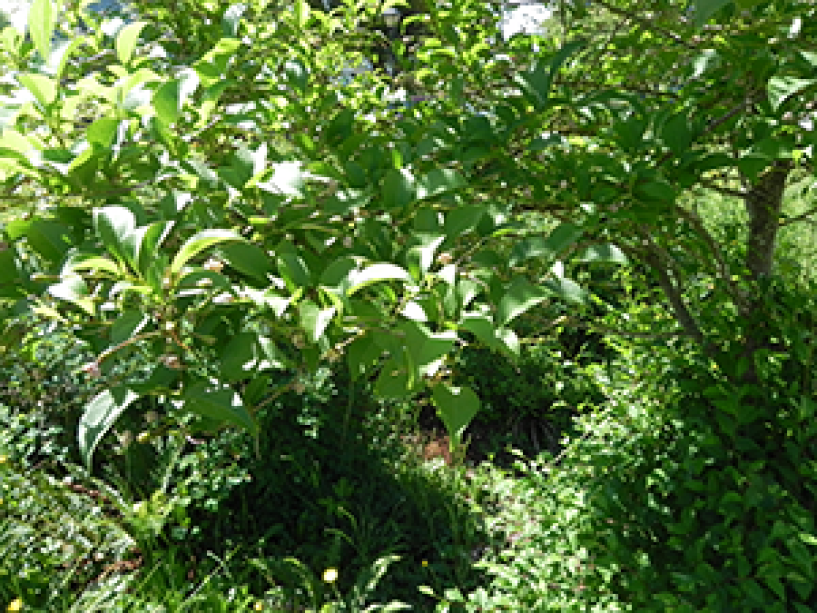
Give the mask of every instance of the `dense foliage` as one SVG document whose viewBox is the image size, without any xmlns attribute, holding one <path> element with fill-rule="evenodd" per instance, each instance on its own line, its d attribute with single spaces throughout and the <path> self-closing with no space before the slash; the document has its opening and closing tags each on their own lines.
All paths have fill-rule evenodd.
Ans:
<svg viewBox="0 0 817 613">
<path fill-rule="evenodd" d="M 315 3 L 183 1 L 174 11 L 157 2 L 132 3 L 128 20 L 95 16 L 78 4 L 34 0 L 26 33 L 8 26 L 0 34 L 2 80 L 0 295 L 5 316 L 0 339 L 10 383 L 1 400 L 31 407 L 9 411 L 12 482 L 47 459 L 73 469 L 63 433 L 74 433 L 87 471 L 100 464 L 107 479 L 143 502 L 117 510 L 126 531 L 104 546 L 149 557 L 158 539 L 233 539 L 225 524 L 202 513 L 275 496 L 299 480 L 315 490 L 235 529 L 259 539 L 286 533 L 282 549 L 253 552 L 264 577 L 279 577 L 269 561 L 291 552 L 325 568 L 349 559 L 362 581 L 343 580 L 347 610 L 360 610 L 393 558 L 380 554 L 407 553 L 412 568 L 440 559 L 421 606 L 540 610 L 811 611 L 817 604 L 814 525 L 813 274 L 787 233 L 812 222 L 816 9 L 796 0 L 695 1 L 562 3 L 542 36 L 499 37 L 492 2 L 416 2 L 396 32 L 381 25 L 382 12 L 405 3 L 348 0 L 327 13 Z M 535 423 L 547 412 L 548 426 L 527 430 L 555 455 L 517 465 L 517 478 L 466 487 L 465 507 L 420 487 L 393 456 L 374 456 L 364 444 L 408 404 L 433 407 L 457 449 L 469 424 L 512 429 L 515 415 Z M 319 607 L 326 588 L 299 563 L 289 563 L 302 584 L 279 600 Z M 497 533 L 464 518 L 484 503 L 500 510 L 509 530 Z M 373 491 L 347 480 L 366 466 L 387 466 Z M 362 538 L 363 519 L 386 516 L 396 522 Z M 381 593 L 409 601 L 420 580 Z M 436 512 L 441 510 L 465 529 L 447 534 Z M 53 444 L 54 454 L 25 439 L 30 429 Z M 207 488 L 193 478 L 210 468 L 220 476 Z M 2 593 L 50 581 L 39 573 Z M 331 547 L 313 536 L 317 525 L 335 536 Z M 534 530 L 514 520 L 520 499 Z M 783 197 L 794 181 L 807 186 L 798 198 Z M 29 539 L 19 513 L 10 532 Z M 578 417 L 577 408 L 600 403 L 607 408 Z M 482 557 L 487 579 L 470 566 L 471 557 Z M 380 68 L 350 77 L 365 60 Z M 60 364 L 52 345 L 70 346 Z M 63 563 L 54 546 L 41 558 Z M 382 507 L 368 494 L 390 491 Z M 62 416 L 41 413 L 64 401 Z"/>
</svg>

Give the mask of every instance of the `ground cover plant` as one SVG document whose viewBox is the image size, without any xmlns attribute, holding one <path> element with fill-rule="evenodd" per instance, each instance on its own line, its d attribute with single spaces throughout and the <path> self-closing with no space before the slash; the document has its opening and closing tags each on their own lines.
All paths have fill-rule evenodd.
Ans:
<svg viewBox="0 0 817 613">
<path fill-rule="evenodd" d="M 512 610 L 811 611 L 815 605 L 813 333 L 813 95 L 817 85 L 813 5 L 792 0 L 561 4 L 540 36 L 499 37 L 497 6 L 476 2 L 227 3 L 186 0 L 172 11 L 148 1 L 102 17 L 77 4 L 35 0 L 26 27 L 6 26 L 0 37 L 2 236 L 0 247 L 4 435 L 2 452 L 4 555 L 0 595 L 12 610 L 247 610 Z M 400 24 L 381 21 L 393 9 L 403 10 Z M 504 434 L 525 453 L 501 450 Z M 349 78 L 367 58 L 376 69 Z"/>
</svg>

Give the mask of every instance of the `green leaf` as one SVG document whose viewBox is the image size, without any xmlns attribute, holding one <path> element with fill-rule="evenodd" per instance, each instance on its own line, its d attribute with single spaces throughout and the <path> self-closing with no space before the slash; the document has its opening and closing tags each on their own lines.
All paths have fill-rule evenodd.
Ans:
<svg viewBox="0 0 817 613">
<path fill-rule="evenodd" d="M 453 350 L 457 339 L 456 333 L 450 330 L 438 333 L 432 333 L 423 325 L 415 321 L 402 321 L 397 326 L 397 332 L 401 341 L 402 347 L 410 359 L 418 374 L 422 376 L 433 376 L 441 365 L 441 360 Z"/>
<path fill-rule="evenodd" d="M 528 259 L 545 257 L 554 258 L 564 251 L 573 246 L 583 233 L 582 229 L 570 223 L 563 223 L 551 232 L 549 236 L 545 238 L 535 236 L 527 238 L 517 243 L 511 251 L 509 260 L 510 266 L 517 266 Z"/>
<path fill-rule="evenodd" d="M 322 309 L 315 303 L 309 300 L 305 300 L 299 304 L 299 314 L 302 327 L 306 332 L 310 341 L 314 343 L 319 341 L 334 316 L 336 311 L 335 307 L 331 307 Z"/>
<path fill-rule="evenodd" d="M 449 239 L 454 239 L 476 228 L 482 219 L 486 212 L 486 207 L 477 205 L 459 207 L 448 212 L 445 217 L 444 228 L 446 235 Z"/>
<path fill-rule="evenodd" d="M 78 438 L 80 454 L 86 466 L 90 471 L 92 456 L 99 442 L 127 407 L 139 398 L 138 394 L 126 387 L 114 387 L 103 391 L 86 404 L 78 426 Z"/>
<path fill-rule="evenodd" d="M 420 199 L 432 198 L 448 192 L 462 188 L 467 184 L 463 177 L 457 171 L 450 169 L 436 169 L 431 171 L 417 180 L 417 198 Z"/>
<path fill-rule="evenodd" d="M 34 0 L 31 6 L 28 17 L 29 34 L 37 50 L 44 62 L 48 62 L 51 52 L 51 42 L 56 22 L 56 12 L 52 4 L 51 0 Z"/>
<path fill-rule="evenodd" d="M 243 241 L 244 239 L 238 234 L 231 230 L 217 229 L 201 231 L 190 238 L 184 243 L 172 261 L 170 267 L 170 273 L 174 275 L 178 274 L 185 265 L 193 258 L 204 250 L 217 244 L 233 241 Z"/>
<path fill-rule="evenodd" d="M 273 267 L 270 256 L 261 248 L 254 244 L 246 242 L 231 242 L 219 248 L 219 252 L 224 258 L 227 263 L 241 273 L 262 281 L 267 281 L 267 274 L 273 270 Z"/>
<path fill-rule="evenodd" d="M 311 275 L 308 267 L 305 261 L 297 253 L 291 252 L 284 252 L 277 256 L 276 261 L 280 273 L 291 292 L 298 289 L 311 286 Z"/>
<path fill-rule="evenodd" d="M 94 300 L 89 297 L 89 292 L 84 280 L 81 277 L 72 275 L 65 278 L 59 283 L 49 286 L 48 293 L 54 297 L 71 303 L 80 308 L 88 314 L 93 316 L 95 312 Z"/>
<path fill-rule="evenodd" d="M 397 362 L 393 359 L 389 359 L 382 366 L 374 385 L 374 392 L 379 398 L 386 399 L 401 399 L 407 397 L 412 392 L 413 386 L 413 378 L 407 370 L 405 365 Z"/>
<path fill-rule="evenodd" d="M 44 109 L 53 103 L 57 96 L 57 85 L 56 81 L 47 76 L 39 74 L 22 74 L 17 77 L 19 82 L 31 93 Z"/>
<path fill-rule="evenodd" d="M 415 196 L 414 181 L 410 173 L 404 169 L 402 170 L 390 169 L 386 174 L 383 181 L 381 194 L 384 208 L 388 210 L 402 210 L 412 202 Z"/>
<path fill-rule="evenodd" d="M 86 135 L 86 139 L 89 143 L 98 145 L 103 148 L 110 148 L 114 143 L 118 130 L 120 122 L 118 120 L 110 118 L 100 118 L 92 123 L 88 128 Z"/>
<path fill-rule="evenodd" d="M 434 256 L 437 249 L 445 239 L 445 236 L 422 235 L 414 235 L 420 244 L 410 247 L 406 256 L 409 271 L 416 280 L 420 281 L 434 262 Z"/>
<path fill-rule="evenodd" d="M 396 265 L 387 263 L 377 263 L 360 270 L 351 271 L 349 275 L 349 288 L 346 293 L 349 297 L 361 289 L 376 282 L 388 280 L 399 280 L 407 282 L 412 282 L 412 278 L 406 270 Z"/>
<path fill-rule="evenodd" d="M 661 135 L 667 147 L 676 155 L 680 155 L 688 149 L 692 141 L 692 134 L 687 117 L 682 114 L 676 114 L 669 118 L 662 127 L 661 131 Z"/>
<path fill-rule="evenodd" d="M 460 444 L 463 432 L 480 409 L 480 400 L 474 391 L 468 387 L 457 387 L 442 384 L 434 386 L 432 392 L 432 399 L 437 409 L 438 414 L 443 422 L 449 435 L 453 448 Z"/>
<path fill-rule="evenodd" d="M 172 80 L 161 85 L 155 93 L 152 99 L 152 105 L 158 118 L 164 125 L 169 126 L 177 121 L 181 113 L 181 89 L 179 80 Z"/>
<path fill-rule="evenodd" d="M 136 224 L 135 217 L 131 210 L 121 206 L 109 206 L 93 210 L 93 221 L 95 232 L 102 242 L 103 246 L 113 255 L 121 260 L 127 261 L 131 260 L 124 248 L 124 242 L 128 234 L 134 231 Z"/>
<path fill-rule="evenodd" d="M 777 111 L 786 101 L 794 96 L 804 93 L 807 90 L 817 85 L 817 79 L 806 79 L 790 76 L 771 77 L 768 86 L 768 91 L 769 99 L 773 109 Z"/>
<path fill-rule="evenodd" d="M 694 5 L 694 23 L 697 28 L 701 27 L 716 13 L 721 9 L 732 2 L 732 0 L 695 0 Z"/>
<path fill-rule="evenodd" d="M 229 382 L 235 382 L 249 378 L 260 365 L 259 354 L 259 347 L 257 341 L 257 335 L 249 332 L 243 332 L 232 337 L 222 351 L 219 375 Z"/>
<path fill-rule="evenodd" d="M 137 43 L 142 30 L 147 24 L 147 22 L 136 22 L 126 26 L 119 31 L 115 41 L 115 47 L 118 59 L 124 65 L 129 64 Z"/>
<path fill-rule="evenodd" d="M 550 279 L 542 285 L 558 297 L 569 302 L 573 302 L 577 304 L 585 304 L 587 299 L 586 291 L 569 278 L 562 277 L 557 279 Z"/>
<path fill-rule="evenodd" d="M 161 246 L 170 233 L 174 225 L 174 221 L 157 221 L 144 228 L 144 231 L 137 234 L 135 232 L 128 236 L 128 241 L 133 234 L 134 237 L 138 236 L 140 239 L 134 253 L 135 265 L 137 269 L 143 276 L 147 276 L 150 269 L 157 261 L 160 246 Z"/>
<path fill-rule="evenodd" d="M 235 391 L 228 387 L 201 381 L 194 384 L 186 390 L 182 397 L 183 402 L 182 409 L 220 422 L 224 422 L 244 428 L 254 435 L 258 432 L 257 424 L 247 410 L 241 398 Z"/>
<path fill-rule="evenodd" d="M 500 301 L 497 310 L 497 325 L 504 326 L 511 320 L 538 304 L 549 298 L 551 294 L 540 287 L 532 284 L 522 277 L 516 277 L 512 282 L 509 288 Z"/>
<path fill-rule="evenodd" d="M 147 314 L 134 310 L 126 310 L 112 323 L 110 334 L 111 345 L 117 345 L 128 340 L 140 333 L 149 322 L 150 318 Z"/>
<path fill-rule="evenodd" d="M 492 319 L 486 315 L 475 313 L 465 313 L 461 322 L 460 327 L 472 333 L 481 342 L 488 347 L 493 347 L 496 343 L 496 331 Z"/>
<path fill-rule="evenodd" d="M 62 261 L 69 249 L 73 246 L 73 242 L 69 227 L 57 221 L 38 219 L 25 226 L 24 233 L 29 244 L 45 261 L 52 263 L 58 263 Z M 10 224 L 5 228 L 8 233 Z"/>
</svg>

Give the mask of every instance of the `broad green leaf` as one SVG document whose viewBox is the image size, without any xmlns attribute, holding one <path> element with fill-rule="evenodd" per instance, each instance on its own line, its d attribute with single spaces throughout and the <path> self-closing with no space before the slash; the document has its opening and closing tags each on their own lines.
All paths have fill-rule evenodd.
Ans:
<svg viewBox="0 0 817 613">
<path fill-rule="evenodd" d="M 444 384 L 434 386 L 432 390 L 432 399 L 436 407 L 438 414 L 443 422 L 449 435 L 452 447 L 456 447 L 460 444 L 463 432 L 480 409 L 480 400 L 474 391 L 469 387 L 457 387 Z"/>
<path fill-rule="evenodd" d="M 117 345 L 130 339 L 141 332 L 150 321 L 150 316 L 140 311 L 132 310 L 126 310 L 111 325 L 110 337 L 112 345 Z"/>
<path fill-rule="evenodd" d="M 579 304 L 585 304 L 587 299 L 586 292 L 577 284 L 569 278 L 564 277 L 556 279 L 550 279 L 543 284 L 548 290 L 561 299 Z"/>
<path fill-rule="evenodd" d="M 126 261 L 130 259 L 125 252 L 123 244 L 126 237 L 135 230 L 136 224 L 135 216 L 131 210 L 121 206 L 109 206 L 93 210 L 93 221 L 95 232 L 102 242 L 103 246 L 113 255 L 118 258 Z"/>
<path fill-rule="evenodd" d="M 459 207 L 450 211 L 445 215 L 444 230 L 449 239 L 454 239 L 476 228 L 485 214 L 486 210 L 485 206 L 473 205 Z"/>
<path fill-rule="evenodd" d="M 505 325 L 511 320 L 538 304 L 549 298 L 551 294 L 541 287 L 532 284 L 522 277 L 516 277 L 500 301 L 497 310 L 497 324 L 501 326 Z"/>
<path fill-rule="evenodd" d="M 73 245 L 73 241 L 69 227 L 59 222 L 45 219 L 38 219 L 32 222 L 25 224 L 24 233 L 29 244 L 42 258 L 51 263 L 59 263 Z M 10 224 L 5 227 L 8 233 Z"/>
<path fill-rule="evenodd" d="M 115 48 L 119 62 L 125 65 L 129 64 L 137 44 L 142 30 L 147 24 L 147 22 L 136 22 L 126 26 L 119 31 L 115 41 Z"/>
<path fill-rule="evenodd" d="M 254 435 L 258 433 L 258 426 L 244 405 L 240 396 L 231 388 L 205 382 L 197 382 L 185 391 L 182 397 L 183 402 L 182 409 L 220 422 L 224 422 L 244 428 Z"/>
<path fill-rule="evenodd" d="M 163 122 L 166 126 L 169 126 L 177 121 L 181 112 L 181 102 L 180 83 L 177 79 L 162 84 L 155 93 L 152 99 L 152 105 L 159 120 Z"/>
<path fill-rule="evenodd" d="M 817 86 L 817 79 L 806 79 L 790 76 L 771 77 L 768 86 L 768 91 L 769 99 L 773 109 L 776 111 L 789 99 L 804 92 L 809 89 Z"/>
<path fill-rule="evenodd" d="M 401 170 L 391 169 L 385 175 L 382 185 L 382 200 L 384 208 L 388 210 L 402 210 L 412 202 L 415 196 L 414 180 L 410 173 L 405 169 Z"/>
<path fill-rule="evenodd" d="M 420 199 L 432 198 L 441 194 L 459 189 L 463 187 L 467 184 L 463 177 L 457 171 L 450 169 L 435 169 L 418 179 L 416 183 L 417 189 L 417 198 Z"/>
<path fill-rule="evenodd" d="M 339 295 L 345 295 L 347 291 L 350 280 L 350 275 L 357 270 L 357 259 L 351 256 L 346 256 L 331 262 L 324 270 L 319 281 L 319 285 Z"/>
<path fill-rule="evenodd" d="M 48 62 L 51 52 L 51 42 L 56 23 L 56 12 L 51 0 L 34 0 L 29 11 L 28 19 L 29 33 L 34 44 L 43 61 Z"/>
<path fill-rule="evenodd" d="M 58 283 L 48 287 L 48 293 L 54 297 L 71 303 L 80 308 L 88 314 L 93 316 L 95 312 L 95 307 L 93 299 L 89 295 L 88 288 L 84 280 L 78 276 L 68 276 Z"/>
<path fill-rule="evenodd" d="M 403 349 L 420 376 L 432 376 L 441 364 L 441 360 L 453 350 L 457 340 L 456 332 L 450 330 L 438 333 L 432 333 L 422 324 L 415 321 L 401 321 L 395 329 Z"/>
<path fill-rule="evenodd" d="M 307 264 L 301 256 L 293 252 L 284 252 L 276 257 L 276 261 L 280 275 L 282 276 L 291 292 L 301 288 L 312 286 L 312 281 L 311 274 Z"/>
<path fill-rule="evenodd" d="M 414 387 L 414 383 L 413 378 L 404 364 L 400 364 L 391 358 L 383 364 L 374 385 L 374 392 L 379 398 L 386 399 L 400 399 L 405 398 L 410 395 Z"/>
<path fill-rule="evenodd" d="M 63 274 L 69 274 L 75 271 L 89 270 L 97 272 L 103 272 L 111 274 L 115 278 L 119 278 L 123 273 L 122 268 L 115 262 L 105 257 L 89 256 L 86 255 L 82 256 L 72 256 L 70 260 L 63 269 Z"/>
<path fill-rule="evenodd" d="M 494 346 L 496 342 L 496 331 L 492 320 L 489 316 L 478 313 L 465 313 L 463 317 L 460 327 L 472 333 L 481 342 L 488 347 Z"/>
<path fill-rule="evenodd" d="M 86 138 L 89 143 L 98 145 L 103 148 L 109 148 L 114 144 L 118 131 L 120 123 L 118 120 L 110 118 L 100 118 L 92 123 L 88 128 L 86 134 Z"/>
<path fill-rule="evenodd" d="M 86 466 L 90 470 L 93 454 L 99 442 L 128 406 L 138 399 L 139 395 L 127 387 L 113 387 L 103 391 L 86 404 L 78 426 L 78 440 L 80 454 Z"/>
<path fill-rule="evenodd" d="M 135 261 L 137 269 L 142 275 L 147 277 L 149 269 L 156 263 L 159 252 L 159 249 L 172 230 L 175 222 L 171 221 L 157 221 L 146 227 L 144 232 L 138 233 L 141 239 L 135 252 L 136 256 Z"/>
<path fill-rule="evenodd" d="M 332 307 L 322 309 L 315 303 L 309 300 L 305 300 L 299 304 L 298 308 L 300 317 L 301 327 L 305 330 L 310 341 L 314 343 L 320 340 L 335 314 L 336 308 Z"/>
<path fill-rule="evenodd" d="M 716 13 L 721 9 L 732 2 L 732 0 L 695 0 L 694 5 L 694 23 L 696 27 L 700 28 Z"/>
<path fill-rule="evenodd" d="M 419 281 L 431 267 L 434 262 L 434 257 L 437 249 L 445 239 L 445 236 L 422 235 L 414 235 L 420 244 L 410 247 L 406 255 L 407 264 L 409 271 L 415 279 Z"/>
<path fill-rule="evenodd" d="M 259 347 L 256 334 L 248 332 L 242 332 L 231 338 L 221 353 L 219 374 L 225 381 L 236 382 L 249 378 L 261 364 L 259 357 Z"/>
<path fill-rule="evenodd" d="M 661 135 L 667 147 L 676 155 L 680 155 L 688 149 L 692 140 L 692 133 L 686 115 L 678 113 L 669 118 L 662 127 L 661 131 Z"/>
<path fill-rule="evenodd" d="M 56 81 L 47 76 L 39 74 L 22 74 L 17 77 L 19 82 L 30 92 L 44 109 L 53 103 L 57 96 L 57 85 Z"/>
<path fill-rule="evenodd" d="M 233 242 L 220 247 L 219 252 L 230 266 L 243 274 L 253 277 L 260 280 L 267 281 L 267 276 L 273 269 L 271 258 L 264 250 L 257 245 L 246 242 Z"/>
<path fill-rule="evenodd" d="M 346 293 L 349 297 L 361 289 L 369 285 L 380 281 L 391 280 L 399 280 L 407 282 L 412 282 L 412 278 L 406 270 L 393 264 L 385 263 L 377 263 L 361 270 L 357 270 L 350 272 L 349 279 L 349 288 Z"/>
<path fill-rule="evenodd" d="M 353 380 L 365 374 L 378 363 L 383 353 L 383 349 L 372 338 L 370 334 L 358 336 L 346 349 L 346 360 L 350 374 Z"/>
<path fill-rule="evenodd" d="M 509 262 L 511 266 L 517 266 L 528 259 L 545 257 L 550 258 L 555 258 L 564 251 L 573 246 L 583 233 L 582 229 L 570 223 L 563 223 L 551 232 L 547 238 L 537 237 L 529 237 L 517 243 L 511 251 Z"/>
<path fill-rule="evenodd" d="M 215 245 L 232 241 L 243 241 L 244 239 L 238 234 L 231 230 L 217 229 L 201 231 L 190 238 L 183 244 L 176 255 L 173 259 L 170 266 L 170 273 L 174 275 L 178 274 L 185 265 L 193 258 L 204 250 Z"/>
</svg>

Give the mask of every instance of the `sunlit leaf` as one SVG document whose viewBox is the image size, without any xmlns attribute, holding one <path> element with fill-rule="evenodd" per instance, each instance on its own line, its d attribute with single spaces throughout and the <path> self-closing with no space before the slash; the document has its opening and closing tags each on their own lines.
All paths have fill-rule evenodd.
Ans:
<svg viewBox="0 0 817 613">
<path fill-rule="evenodd" d="M 102 391 L 86 404 L 78 426 L 78 438 L 80 454 L 86 466 L 90 469 L 93 454 L 99 442 L 128 406 L 138 399 L 139 395 L 127 387 L 114 387 Z"/>
<path fill-rule="evenodd" d="M 459 387 L 444 384 L 434 386 L 432 392 L 432 399 L 439 415 L 445 426 L 454 448 L 461 442 L 463 432 L 478 412 L 481 404 L 477 394 L 469 387 Z"/>
<path fill-rule="evenodd" d="M 173 259 L 170 266 L 170 273 L 174 275 L 178 274 L 185 265 L 194 257 L 206 249 L 215 245 L 231 241 L 243 241 L 244 239 L 238 234 L 230 230 L 215 229 L 201 231 L 190 238 L 183 244 L 176 255 Z"/>
<path fill-rule="evenodd" d="M 51 42 L 56 22 L 56 11 L 51 0 L 34 0 L 29 11 L 28 19 L 29 33 L 37 51 L 45 62 L 49 61 L 51 50 Z"/>
<path fill-rule="evenodd" d="M 367 267 L 362 270 L 357 271 L 352 271 L 349 276 L 349 288 L 346 294 L 350 296 L 361 289 L 376 282 L 388 280 L 399 280 L 409 282 L 413 280 L 407 271 L 399 266 L 387 263 L 378 263 Z"/>
<path fill-rule="evenodd" d="M 146 22 L 136 22 L 128 25 L 121 29 L 117 35 L 115 42 L 115 46 L 117 57 L 121 63 L 125 65 L 129 64 L 135 49 L 142 30 L 147 24 Z"/>
<path fill-rule="evenodd" d="M 511 320 L 525 312 L 534 306 L 549 298 L 552 294 L 541 287 L 532 284 L 522 277 L 517 277 L 512 282 L 510 286 L 500 301 L 497 311 L 497 322 L 500 326 L 504 326 Z"/>
</svg>

